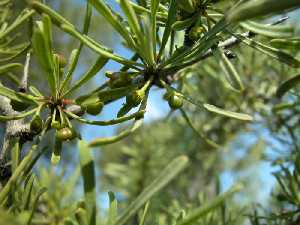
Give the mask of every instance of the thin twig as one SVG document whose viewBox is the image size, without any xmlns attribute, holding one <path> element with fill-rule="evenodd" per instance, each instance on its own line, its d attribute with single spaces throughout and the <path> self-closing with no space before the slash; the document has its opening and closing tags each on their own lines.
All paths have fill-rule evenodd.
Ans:
<svg viewBox="0 0 300 225">
<path fill-rule="evenodd" d="M 24 93 L 27 92 L 28 86 L 29 70 L 31 54 L 30 52 L 31 51 L 27 52 L 26 57 L 24 68 L 23 76 L 21 82 L 20 86 L 19 87 L 19 91 Z"/>
</svg>

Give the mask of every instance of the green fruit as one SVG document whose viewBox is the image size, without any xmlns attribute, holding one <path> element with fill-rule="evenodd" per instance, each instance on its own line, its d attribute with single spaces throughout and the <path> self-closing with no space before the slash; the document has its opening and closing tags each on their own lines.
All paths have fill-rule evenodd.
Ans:
<svg viewBox="0 0 300 225">
<path fill-rule="evenodd" d="M 181 108 L 183 104 L 183 99 L 180 97 L 174 94 L 175 95 L 171 95 L 168 101 L 169 106 L 173 109 L 175 110 Z"/>
<path fill-rule="evenodd" d="M 51 127 L 55 129 L 60 129 L 61 127 L 61 126 L 60 122 L 56 121 L 52 121 L 54 122 L 51 122 Z"/>
<path fill-rule="evenodd" d="M 91 104 L 85 105 L 86 111 L 89 114 L 94 115 L 98 115 L 102 110 L 104 106 L 103 102 L 96 102 Z"/>
<path fill-rule="evenodd" d="M 189 34 L 189 38 L 192 40 L 197 40 L 201 38 L 201 36 L 205 30 L 204 27 L 200 26 L 195 26 L 190 30 Z"/>
<path fill-rule="evenodd" d="M 141 102 L 145 96 L 145 95 L 144 91 L 140 90 L 136 90 L 138 91 L 134 91 L 131 95 L 126 96 L 126 103 L 134 106 L 138 106 Z"/>
<path fill-rule="evenodd" d="M 43 127 L 43 121 L 39 115 L 34 115 L 30 123 L 30 129 L 34 134 L 38 134 L 42 131 Z"/>
<path fill-rule="evenodd" d="M 61 141 L 63 141 L 70 140 L 74 138 L 74 132 L 72 131 L 73 130 L 67 127 L 65 127 L 56 131 L 56 138 Z"/>
</svg>

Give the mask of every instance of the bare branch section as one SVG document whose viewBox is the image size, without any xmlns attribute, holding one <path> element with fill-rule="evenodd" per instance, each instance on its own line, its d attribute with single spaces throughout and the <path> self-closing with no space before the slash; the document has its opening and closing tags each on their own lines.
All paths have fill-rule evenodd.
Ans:
<svg viewBox="0 0 300 225">
<path fill-rule="evenodd" d="M 28 86 L 29 70 L 31 54 L 29 51 L 26 56 L 26 60 L 25 62 L 23 75 L 21 83 L 19 89 L 19 91 L 24 93 L 27 92 Z"/>
<path fill-rule="evenodd" d="M 24 119 L 19 119 L 21 120 L 17 120 L 7 121 L 6 124 L 5 134 L 2 149 L 0 155 L 0 159 L 3 159 L 7 157 L 7 152 L 9 148 L 10 150 L 11 144 L 15 138 L 20 138 L 24 141 L 28 140 L 28 139 L 32 138 L 32 133 L 30 130 L 30 124 L 25 122 Z M 0 111 L 1 115 L 5 115 L 10 116 L 17 115 L 20 113 L 13 109 L 10 103 L 10 99 L 6 98 L 7 97 L 0 96 Z"/>
</svg>

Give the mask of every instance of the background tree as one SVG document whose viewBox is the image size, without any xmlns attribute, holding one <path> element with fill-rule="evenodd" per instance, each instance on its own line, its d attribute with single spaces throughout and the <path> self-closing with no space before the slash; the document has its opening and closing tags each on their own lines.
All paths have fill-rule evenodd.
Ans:
<svg viewBox="0 0 300 225">
<path fill-rule="evenodd" d="M 0 192 L 1 216 L 3 224 L 137 224 L 142 225 L 148 223 L 185 225 L 190 224 L 297 224 L 299 220 L 299 137 L 299 96 L 297 92 L 299 77 L 299 41 L 296 25 L 284 15 L 300 6 L 297 0 L 280 1 L 276 0 L 224 1 L 197 0 L 181 1 L 136 1 L 121 0 L 110 5 L 100 0 L 94 0 L 73 4 L 67 1 L 56 2 L 22 1 L 3 0 L 0 38 L 2 51 L 1 62 L 0 119 L 5 125 L 1 155 L 1 181 L 3 186 Z M 253 181 L 257 177 L 258 169 L 251 173 L 261 160 L 268 160 L 281 167 L 275 175 L 278 185 L 266 213 L 261 205 L 253 210 L 249 206 L 257 196 L 258 185 L 253 187 Z M 96 138 L 87 144 L 80 134 L 82 124 L 104 126 L 122 124 L 115 136 Z M 170 112 L 167 117 L 141 126 L 144 118 L 151 113 L 151 98 L 158 91 L 163 99 L 158 107 L 170 106 Z M 229 170 L 242 181 L 228 189 L 222 175 Z M 124 45 L 113 50 L 109 48 L 112 27 Z M 105 208 L 101 199 L 103 189 L 109 191 L 109 204 L 103 213 L 99 213 L 99 208 Z M 100 172 L 102 182 L 100 192 L 96 187 L 96 172 Z M 89 148 L 102 148 L 102 154 L 90 155 Z M 103 116 L 103 109 L 108 112 L 109 120 L 101 120 L 93 116 Z M 79 157 L 71 151 L 78 145 Z M 51 158 L 38 159 L 50 152 Z M 285 154 L 274 154 L 283 149 Z M 28 35 L 14 36 L 18 32 Z M 67 160 L 60 161 L 62 154 Z M 124 123 L 133 120 L 132 125 Z M 160 195 L 154 195 L 163 189 Z"/>
</svg>

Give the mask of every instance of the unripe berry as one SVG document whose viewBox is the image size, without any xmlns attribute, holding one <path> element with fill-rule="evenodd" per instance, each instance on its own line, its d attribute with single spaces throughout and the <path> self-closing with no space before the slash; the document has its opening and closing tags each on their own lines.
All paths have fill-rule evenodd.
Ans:
<svg viewBox="0 0 300 225">
<path fill-rule="evenodd" d="M 183 99 L 175 94 L 173 96 L 172 94 L 168 100 L 168 103 L 170 107 L 171 108 L 175 110 L 181 108 L 183 104 Z"/>
<path fill-rule="evenodd" d="M 34 134 L 38 134 L 42 131 L 43 127 L 43 121 L 39 115 L 34 115 L 30 123 L 30 129 Z"/>
<path fill-rule="evenodd" d="M 70 128 L 66 127 L 63 128 L 56 131 L 56 138 L 61 141 L 65 141 L 70 140 L 74 138 L 74 133 Z"/>
<path fill-rule="evenodd" d="M 141 102 L 145 96 L 145 92 L 142 90 L 135 90 L 137 91 L 133 91 L 131 95 L 126 96 L 126 101 L 127 103 L 132 105 L 134 106 L 138 106 Z"/>
<path fill-rule="evenodd" d="M 93 103 L 86 105 L 85 104 L 86 111 L 88 114 L 93 115 L 98 115 L 102 110 L 104 106 L 103 102 L 98 101 L 98 102 Z"/>
</svg>

